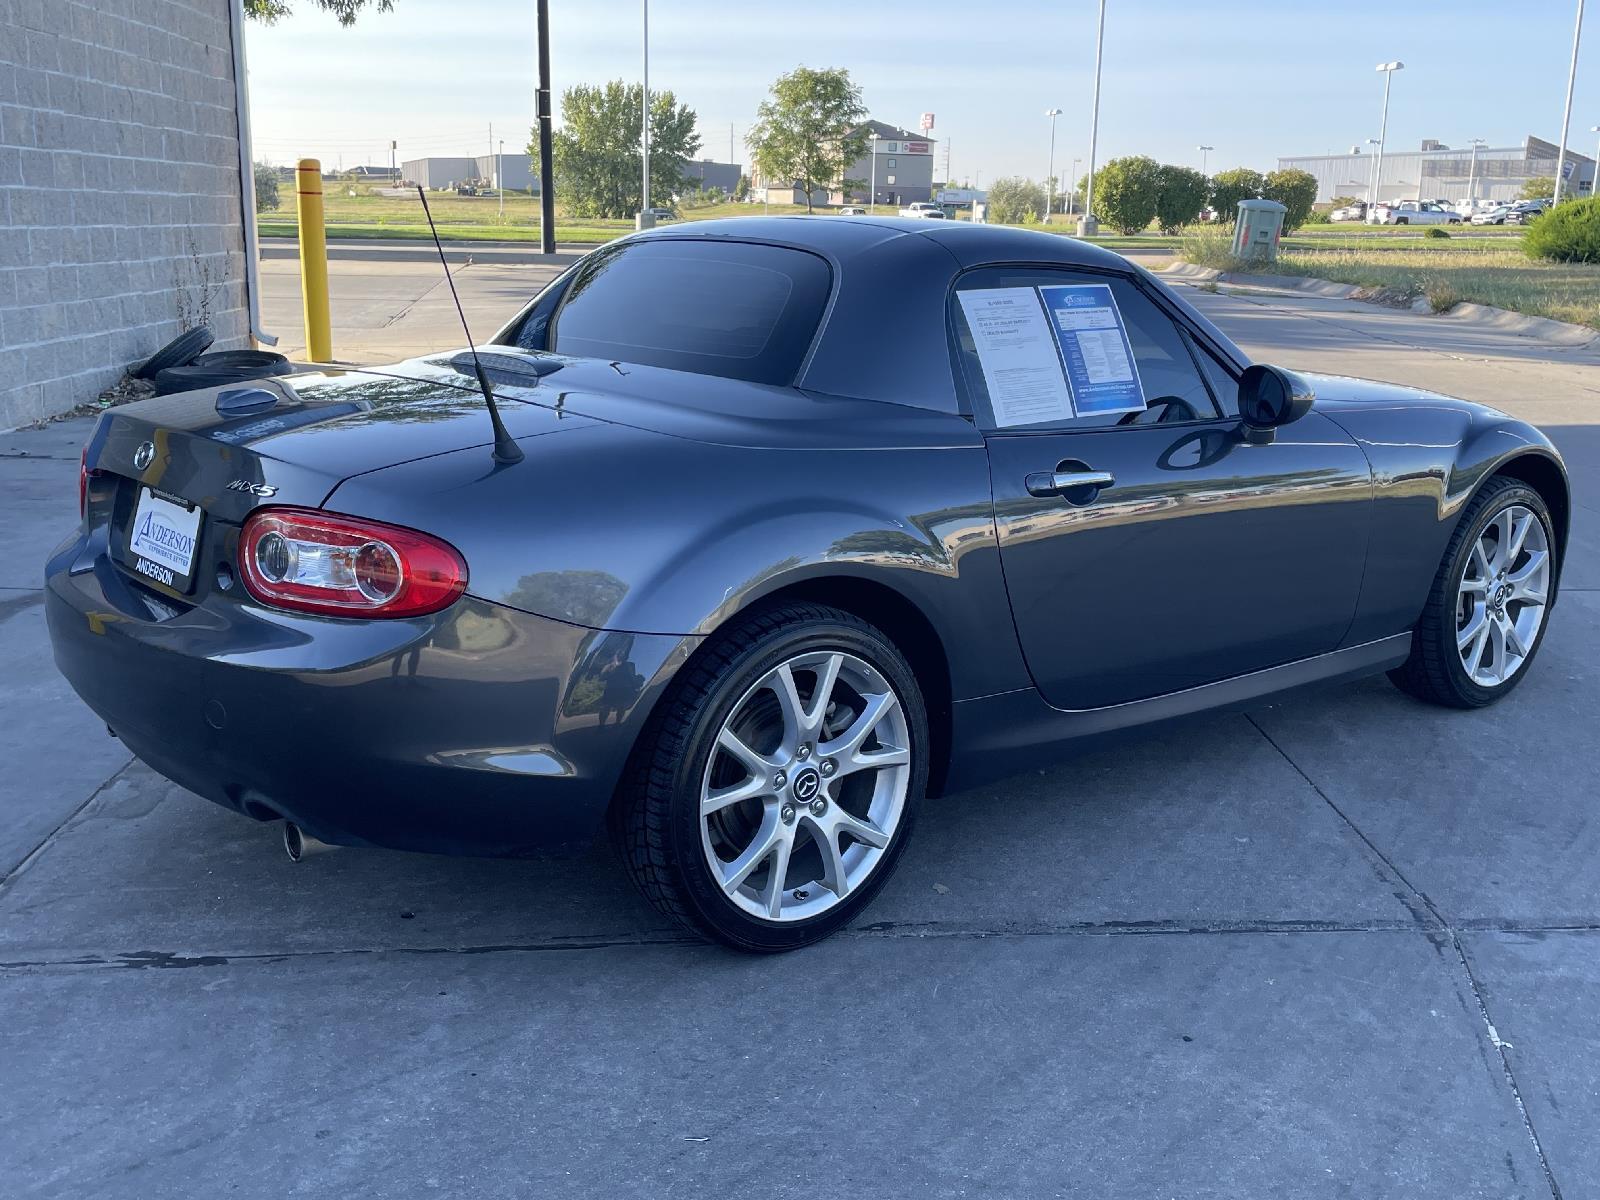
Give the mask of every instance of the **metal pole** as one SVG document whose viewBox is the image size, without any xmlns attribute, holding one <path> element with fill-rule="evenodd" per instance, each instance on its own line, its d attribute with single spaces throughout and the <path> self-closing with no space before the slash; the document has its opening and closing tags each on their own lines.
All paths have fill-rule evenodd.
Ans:
<svg viewBox="0 0 1600 1200">
<path fill-rule="evenodd" d="M 1564 180 L 1564 170 L 1576 72 L 1578 62 L 1584 7 L 1584 0 L 1578 0 L 1570 68 L 1561 132 L 1561 137 L 1552 204 L 1560 204 Z"/>
<path fill-rule="evenodd" d="M 1475 177 L 1476 165 L 1479 149 L 1484 143 L 1484 139 L 1472 139 L 1470 143 L 1472 147 L 1472 155 L 1469 170 L 1468 202 L 1474 211 L 1476 210 Z"/>
<path fill-rule="evenodd" d="M 319 160 L 307 158 L 299 161 L 296 174 L 298 235 L 307 359 L 312 362 L 329 362 L 332 358 L 328 276 L 321 167 Z"/>
<path fill-rule="evenodd" d="M 1376 69 L 1385 73 L 1385 86 L 1379 140 L 1368 209 L 1367 219 L 1370 224 L 1374 216 L 1373 209 L 1377 204 L 1381 183 L 1381 171 L 1386 143 L 1386 128 L 1392 78 L 1394 71 L 1403 67 L 1403 63 L 1398 62 L 1379 64 Z"/>
<path fill-rule="evenodd" d="M 1591 181 L 1590 196 L 1600 195 L 1600 140 L 1597 140 L 1595 162 L 1591 172 Z M 1589 131 L 1600 134 L 1600 125 L 1596 125 Z"/>
<path fill-rule="evenodd" d="M 878 156 L 879 135 L 874 132 L 869 135 L 870 175 L 869 213 L 875 216 L 876 190 L 876 172 Z"/>
<path fill-rule="evenodd" d="M 1086 197 L 1084 215 L 1079 221 L 1078 230 L 1079 235 L 1092 235 L 1097 233 L 1097 222 L 1093 212 L 1093 178 L 1096 166 L 1098 122 L 1103 54 L 1103 40 L 1106 6 L 1106 0 L 1099 0 L 1094 89 Z"/>
<path fill-rule="evenodd" d="M 504 213 L 503 153 L 503 138 L 498 142 L 496 157 L 496 187 L 499 200 L 499 217 L 503 221 Z"/>
<path fill-rule="evenodd" d="M 650 95 L 648 83 L 648 0 L 642 0 L 643 24 L 642 149 L 642 198 L 640 228 L 648 228 L 653 222 L 646 224 L 644 215 L 650 208 L 649 132 L 650 117 Z"/>
<path fill-rule="evenodd" d="M 1078 165 L 1082 160 L 1081 158 L 1073 158 L 1070 172 L 1073 177 L 1069 182 L 1069 187 L 1067 191 L 1067 215 L 1073 215 L 1075 211 L 1076 174 Z"/>
<path fill-rule="evenodd" d="M 552 255 L 556 252 L 553 171 L 552 116 L 550 73 L 550 45 L 548 0 L 537 0 L 536 8 L 539 49 L 537 104 L 539 147 L 541 234 L 541 254 Z"/>
<path fill-rule="evenodd" d="M 1050 140 L 1049 163 L 1046 179 L 1047 199 L 1045 221 L 1049 223 L 1054 206 L 1054 194 L 1056 190 L 1054 178 L 1053 160 L 1056 126 L 1056 119 L 1060 114 L 1061 110 L 1057 108 L 1052 108 L 1044 114 L 1050 118 Z"/>
</svg>

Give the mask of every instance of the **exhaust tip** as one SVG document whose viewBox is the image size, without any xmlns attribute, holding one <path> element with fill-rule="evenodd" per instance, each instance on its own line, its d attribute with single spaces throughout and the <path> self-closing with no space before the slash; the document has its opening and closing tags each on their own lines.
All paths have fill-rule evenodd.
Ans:
<svg viewBox="0 0 1600 1200">
<path fill-rule="evenodd" d="M 283 827 L 283 844 L 288 857 L 293 862 L 299 863 L 307 856 L 339 848 L 333 845 L 323 842 L 308 834 L 295 823 L 286 820 Z"/>
</svg>

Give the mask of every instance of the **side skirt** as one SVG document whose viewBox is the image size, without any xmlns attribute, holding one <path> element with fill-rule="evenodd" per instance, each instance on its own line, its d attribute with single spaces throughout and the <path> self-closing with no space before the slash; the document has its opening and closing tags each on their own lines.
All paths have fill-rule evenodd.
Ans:
<svg viewBox="0 0 1600 1200">
<path fill-rule="evenodd" d="M 952 755 L 945 793 L 957 791 L 1055 759 L 1102 746 L 1106 739 L 1150 725 L 1203 712 L 1236 710 L 1251 706 L 1261 698 L 1377 674 L 1403 663 L 1410 653 L 1412 634 L 1408 632 L 1175 693 L 1097 709 L 1065 710 L 1051 707 L 1034 688 L 956 702 L 952 712 Z"/>
</svg>

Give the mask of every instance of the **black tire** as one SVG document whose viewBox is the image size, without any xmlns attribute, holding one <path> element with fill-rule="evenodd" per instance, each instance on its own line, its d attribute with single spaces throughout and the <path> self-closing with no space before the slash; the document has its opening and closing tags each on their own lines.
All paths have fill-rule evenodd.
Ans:
<svg viewBox="0 0 1600 1200">
<path fill-rule="evenodd" d="M 158 373 L 153 381 L 156 393 L 161 395 L 253 381 L 272 376 L 286 374 L 292 370 L 287 362 L 262 365 L 241 364 L 237 365 L 212 365 L 202 361 L 182 366 L 168 368 Z"/>
<path fill-rule="evenodd" d="M 192 366 L 212 369 L 247 370 L 252 372 L 252 378 L 289 374 L 294 370 L 287 357 L 277 352 L 246 349 L 203 354 L 193 361 Z"/>
<path fill-rule="evenodd" d="M 1409 660 L 1388 673 L 1391 681 L 1404 692 L 1420 700 L 1447 707 L 1473 709 L 1496 702 L 1513 690 L 1529 673 L 1548 628 L 1548 606 L 1555 602 L 1560 570 L 1558 544 L 1547 504 L 1537 491 L 1518 480 L 1498 476 L 1490 479 L 1467 505 L 1448 544 L 1414 634 Z M 1493 687 L 1482 686 L 1469 677 L 1456 646 L 1457 587 L 1474 544 L 1503 509 L 1517 504 L 1531 509 L 1542 524 L 1552 558 L 1546 616 L 1523 663 L 1507 680 Z"/>
<path fill-rule="evenodd" d="M 214 335 L 207 326 L 201 325 L 182 333 L 164 346 L 148 359 L 129 371 L 134 377 L 153 381 L 161 371 L 190 364 L 214 343 Z"/>
<path fill-rule="evenodd" d="M 852 614 L 815 604 L 790 604 L 760 610 L 716 637 L 679 676 L 644 730 L 611 814 L 611 832 L 628 874 L 652 906 L 694 934 L 744 952 L 773 953 L 793 950 L 823 939 L 853 919 L 873 898 L 894 871 L 907 844 L 927 780 L 928 726 L 921 690 L 903 655 L 883 633 Z M 902 815 L 873 873 L 829 910 L 809 919 L 778 922 L 748 914 L 724 894 L 703 852 L 699 805 L 700 789 L 716 737 L 737 704 L 766 673 L 796 654 L 837 649 L 869 662 L 891 685 L 903 706 L 910 741 L 911 769 Z"/>
</svg>

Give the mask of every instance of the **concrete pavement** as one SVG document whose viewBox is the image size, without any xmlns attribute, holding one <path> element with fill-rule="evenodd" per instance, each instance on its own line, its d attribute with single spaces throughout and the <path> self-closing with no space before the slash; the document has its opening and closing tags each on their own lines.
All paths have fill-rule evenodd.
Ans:
<svg viewBox="0 0 1600 1200">
<path fill-rule="evenodd" d="M 1594 356 L 1363 305 L 1228 289 L 1187 293 L 1260 359 L 1454 390 L 1549 422 L 1579 489 L 1564 591 L 1535 671 L 1510 701 L 1486 713 L 1443 712 L 1410 702 L 1380 679 L 1155 731 L 1144 740 L 927 805 L 901 871 L 855 930 L 782 960 L 747 960 L 683 941 L 633 895 L 605 853 L 504 863 L 353 850 L 288 864 L 276 833 L 197 800 L 126 757 L 51 671 L 39 621 L 38 565 L 71 520 L 80 425 L 0 437 L 0 667 L 0 747 L 11 764 L 0 832 L 0 1063 L 0 1189 L 28 1196 L 761 1195 L 1251 1197 L 1578 1197 L 1600 1192 L 1600 1031 L 1600 767 L 1592 716 L 1600 707 L 1600 425 Z M 447 325 L 420 271 L 392 296 L 375 273 L 342 285 L 375 352 Z M 480 338 L 534 285 L 526 268 L 470 266 L 458 275 Z"/>
</svg>

